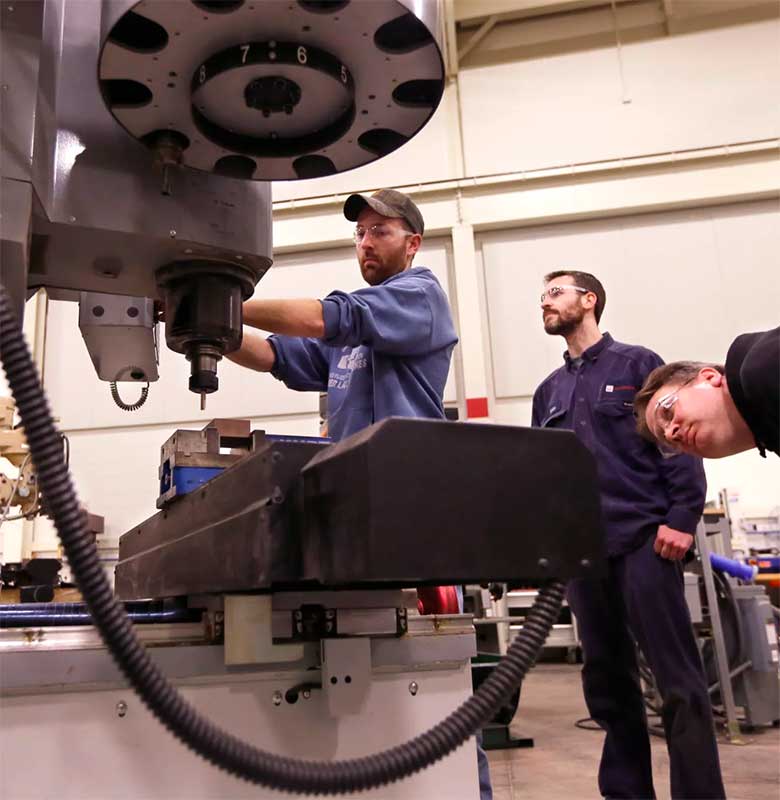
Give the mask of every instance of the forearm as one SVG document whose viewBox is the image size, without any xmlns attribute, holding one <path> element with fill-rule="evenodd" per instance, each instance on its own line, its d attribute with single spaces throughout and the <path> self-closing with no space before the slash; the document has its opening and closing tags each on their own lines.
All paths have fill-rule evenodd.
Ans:
<svg viewBox="0 0 780 800">
<path fill-rule="evenodd" d="M 227 358 L 241 366 L 262 372 L 270 372 L 275 365 L 275 353 L 272 346 L 264 337 L 245 328 L 243 332 L 242 346 L 237 350 L 226 354 Z"/>
<path fill-rule="evenodd" d="M 280 300 L 264 299 L 255 299 L 244 302 L 243 307 L 244 325 L 282 335 L 304 337 L 322 338 L 325 332 L 322 303 L 315 299 L 284 299 Z"/>
<path fill-rule="evenodd" d="M 688 455 L 679 455 L 661 463 L 662 476 L 665 483 L 669 506 L 666 516 L 666 523 L 674 529 L 690 533 L 695 531 L 703 510 L 706 494 L 706 477 L 701 459 Z"/>
</svg>

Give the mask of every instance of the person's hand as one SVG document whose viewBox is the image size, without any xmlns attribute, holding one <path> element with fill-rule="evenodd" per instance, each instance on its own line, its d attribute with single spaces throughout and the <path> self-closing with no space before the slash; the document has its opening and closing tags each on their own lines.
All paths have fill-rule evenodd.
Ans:
<svg viewBox="0 0 780 800">
<path fill-rule="evenodd" d="M 693 543 L 693 535 L 677 530 L 665 525 L 660 525 L 658 531 L 655 542 L 654 547 L 655 552 L 663 558 L 670 560 L 682 560 Z"/>
</svg>

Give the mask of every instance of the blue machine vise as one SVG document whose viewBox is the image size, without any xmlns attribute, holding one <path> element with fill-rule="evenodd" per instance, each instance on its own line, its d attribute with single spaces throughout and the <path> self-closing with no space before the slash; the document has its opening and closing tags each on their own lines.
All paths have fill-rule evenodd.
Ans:
<svg viewBox="0 0 780 800">
<path fill-rule="evenodd" d="M 155 505 L 161 509 L 177 498 L 196 490 L 237 461 L 251 449 L 250 421 L 244 420 L 214 419 L 200 431 L 178 430 L 162 445 L 159 471 L 160 493 Z"/>
<path fill-rule="evenodd" d="M 178 430 L 162 445 L 159 471 L 160 493 L 156 502 L 157 508 L 164 508 L 177 498 L 194 491 L 218 475 L 255 448 L 249 420 L 214 419 L 200 431 Z M 304 443 L 327 445 L 331 440 L 318 437 L 267 435 L 260 431 L 265 441 L 299 444 Z"/>
</svg>

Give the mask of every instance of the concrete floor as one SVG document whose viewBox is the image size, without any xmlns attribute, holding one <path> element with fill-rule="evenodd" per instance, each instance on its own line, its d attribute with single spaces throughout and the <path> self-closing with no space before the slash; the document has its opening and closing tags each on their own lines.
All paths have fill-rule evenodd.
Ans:
<svg viewBox="0 0 780 800">
<path fill-rule="evenodd" d="M 581 730 L 573 726 L 576 720 L 588 716 L 582 696 L 579 672 L 582 667 L 556 663 L 541 663 L 529 674 L 523 687 L 519 709 L 511 728 L 513 736 L 530 736 L 536 741 L 533 748 L 488 752 L 495 800 L 581 800 L 598 797 L 597 772 L 603 738 L 602 732 Z M 765 728 L 746 734 L 747 746 L 732 745 L 720 738 L 720 754 L 723 776 L 729 800 L 777 800 L 780 796 L 780 728 Z M 668 759 L 664 740 L 652 736 L 655 785 L 658 800 L 669 800 Z"/>
</svg>

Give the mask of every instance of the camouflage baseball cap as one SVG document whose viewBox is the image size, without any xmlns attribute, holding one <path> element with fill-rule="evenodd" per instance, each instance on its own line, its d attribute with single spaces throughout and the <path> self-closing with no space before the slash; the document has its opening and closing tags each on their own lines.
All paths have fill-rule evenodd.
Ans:
<svg viewBox="0 0 780 800">
<path fill-rule="evenodd" d="M 355 221 L 366 206 L 386 217 L 403 219 L 410 227 L 412 231 L 422 235 L 424 231 L 424 222 L 421 212 L 409 196 L 393 189 L 382 189 L 369 196 L 354 194 L 348 197 L 344 205 L 344 216 L 351 221 Z"/>
</svg>

